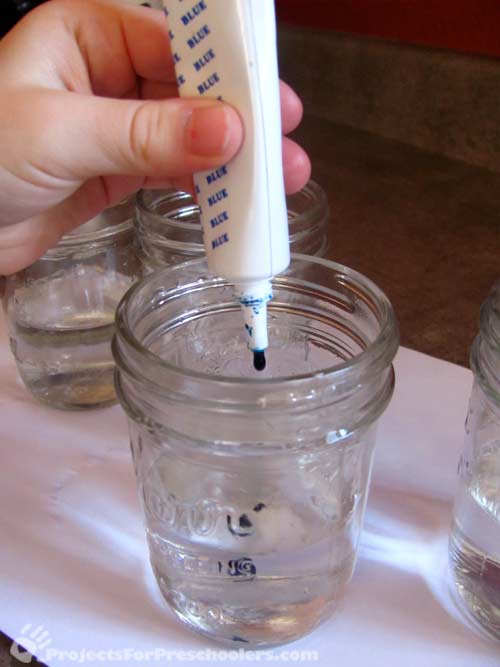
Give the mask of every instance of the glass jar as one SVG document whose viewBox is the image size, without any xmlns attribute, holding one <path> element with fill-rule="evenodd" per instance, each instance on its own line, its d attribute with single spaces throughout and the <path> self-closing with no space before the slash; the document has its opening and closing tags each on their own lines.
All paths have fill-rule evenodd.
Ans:
<svg viewBox="0 0 500 667">
<path fill-rule="evenodd" d="M 377 421 L 392 395 L 394 380 L 392 361 L 398 346 L 398 330 L 391 305 L 383 293 L 365 277 L 341 265 L 295 254 L 289 271 L 274 279 L 274 297 L 269 306 L 269 346 L 265 371 L 254 371 L 251 353 L 247 349 L 240 308 L 229 283 L 208 274 L 205 260 L 192 261 L 151 274 L 128 293 L 117 310 L 117 331 L 113 346 L 117 366 L 116 383 L 120 402 L 128 414 L 134 464 L 145 517 L 152 566 L 164 598 L 182 621 L 201 633 L 234 646 L 259 647 L 280 644 L 298 638 L 328 618 L 340 600 L 353 572 L 370 475 Z"/>
<path fill-rule="evenodd" d="M 480 331 L 472 346 L 470 360 L 474 381 L 465 428 L 465 447 L 458 466 L 459 481 L 454 510 L 454 517 L 450 542 L 450 563 L 457 590 L 468 611 L 493 636 L 500 640 L 500 282 L 497 282 L 481 309 Z"/>
<path fill-rule="evenodd" d="M 116 401 L 113 381 L 114 365 L 110 345 L 114 330 L 114 316 L 116 307 L 122 296 L 141 274 L 141 266 L 134 250 L 133 216 L 134 200 L 131 198 L 115 207 L 108 209 L 95 218 L 62 238 L 58 245 L 29 267 L 6 279 L 4 305 L 12 350 L 23 382 L 36 398 L 54 407 L 70 409 L 83 409 L 109 405 Z"/>
<path fill-rule="evenodd" d="M 143 190 L 137 195 L 135 222 L 137 243 L 140 248 L 140 254 L 146 271 L 165 266 L 170 266 L 195 258 L 204 256 L 203 236 L 198 207 L 190 194 L 172 189 L 170 190 Z M 322 188 L 312 180 L 301 191 L 287 197 L 289 223 L 290 245 L 292 252 L 325 257 L 327 250 L 327 225 L 330 219 L 330 212 L 326 194 Z"/>
</svg>

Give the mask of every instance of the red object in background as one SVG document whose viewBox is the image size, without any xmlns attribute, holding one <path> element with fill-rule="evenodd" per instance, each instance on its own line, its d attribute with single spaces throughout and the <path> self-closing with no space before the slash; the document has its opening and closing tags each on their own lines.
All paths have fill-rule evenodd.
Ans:
<svg viewBox="0 0 500 667">
<path fill-rule="evenodd" d="M 278 18 L 283 21 L 327 29 L 360 34 L 418 44 L 495 56 L 500 56 L 500 0 L 276 0 Z"/>
</svg>

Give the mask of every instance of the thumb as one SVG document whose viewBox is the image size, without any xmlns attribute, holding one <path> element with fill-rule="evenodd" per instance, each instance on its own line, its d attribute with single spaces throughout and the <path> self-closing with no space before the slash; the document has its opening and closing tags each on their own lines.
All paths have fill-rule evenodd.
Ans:
<svg viewBox="0 0 500 667">
<path fill-rule="evenodd" d="M 214 100 L 180 99 L 138 101 L 134 100 L 120 100 L 52 91 L 37 108 L 37 119 L 44 119 L 43 128 L 31 145 L 32 151 L 38 152 L 38 164 L 44 164 L 52 175 L 62 179 L 85 180 L 97 176 L 120 174 L 173 178 L 212 168 L 230 160 L 237 153 L 243 138 L 243 129 L 239 115 L 231 106 Z"/>
</svg>

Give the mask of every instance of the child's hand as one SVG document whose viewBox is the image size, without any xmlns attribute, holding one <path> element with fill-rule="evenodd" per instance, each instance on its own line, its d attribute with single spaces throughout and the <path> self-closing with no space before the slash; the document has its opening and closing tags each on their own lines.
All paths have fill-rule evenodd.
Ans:
<svg viewBox="0 0 500 667">
<path fill-rule="evenodd" d="M 169 46 L 167 23 L 162 12 L 119 4 L 110 0 L 53 0 L 30 13 L 0 43 L 0 274 L 9 274 L 30 264 L 56 243 L 62 235 L 139 188 L 181 185 L 191 173 L 223 164 L 235 155 L 242 141 L 243 132 L 239 116 L 231 106 L 208 100 L 179 100 Z M 310 163 L 304 151 L 286 137 L 283 146 L 285 181 L 288 193 L 300 189 L 310 177 Z M 303 107 L 295 94 L 286 85 L 282 86 L 283 131 L 290 132 L 300 121 Z"/>
</svg>

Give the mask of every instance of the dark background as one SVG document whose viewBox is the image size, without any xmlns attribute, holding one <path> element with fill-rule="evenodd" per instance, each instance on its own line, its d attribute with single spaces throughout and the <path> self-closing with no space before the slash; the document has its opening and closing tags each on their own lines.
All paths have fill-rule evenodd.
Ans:
<svg viewBox="0 0 500 667">
<path fill-rule="evenodd" d="M 276 0 L 278 18 L 284 22 L 371 36 L 479 54 L 500 56 L 500 3 L 495 0 Z M 0 36 L 4 34 L 30 9 L 40 4 L 45 0 L 2 0 L 0 12 Z"/>
<path fill-rule="evenodd" d="M 44 1 L 45 0 L 2 0 L 2 4 L 0 10 L 0 36 L 2 36 L 23 16 L 30 10 Z"/>
<path fill-rule="evenodd" d="M 47 0 L 1 0 L 0 13 L 0 37 L 4 36 L 25 14 L 38 5 L 41 4 Z M 145 2 L 143 4 L 147 5 L 149 3 Z"/>
<path fill-rule="evenodd" d="M 500 56 L 500 3 L 496 0 L 276 0 L 278 17 L 283 21 L 320 28 L 384 38 L 404 42 L 485 55 Z"/>
</svg>

